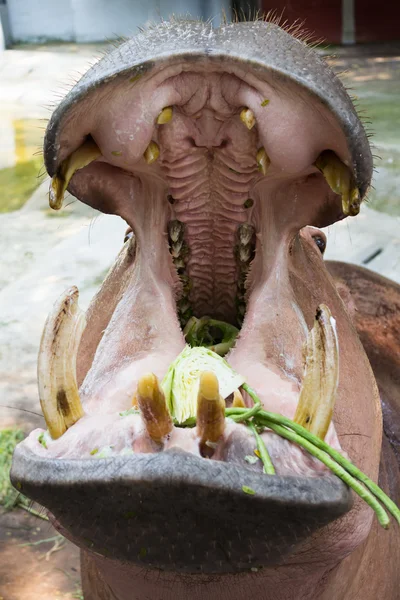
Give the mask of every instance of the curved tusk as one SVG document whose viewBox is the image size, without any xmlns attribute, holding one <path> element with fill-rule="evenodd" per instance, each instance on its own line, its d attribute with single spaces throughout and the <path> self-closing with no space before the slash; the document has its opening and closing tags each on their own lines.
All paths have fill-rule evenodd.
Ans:
<svg viewBox="0 0 400 600">
<path fill-rule="evenodd" d="M 306 345 L 305 371 L 298 404 L 294 418 L 295 422 L 301 425 L 323 440 L 328 430 L 332 417 L 335 402 L 339 376 L 339 354 L 337 334 L 334 320 L 327 305 L 321 304 L 317 310 L 314 326 L 308 335 Z"/>
<path fill-rule="evenodd" d="M 333 151 L 328 150 L 321 153 L 315 163 L 316 168 L 321 172 L 332 191 L 341 196 L 342 200 L 342 210 L 345 215 L 355 216 L 359 213 L 361 201 L 359 191 L 355 185 L 354 178 L 350 170 L 338 157 Z"/>
<path fill-rule="evenodd" d="M 79 395 L 76 377 L 76 357 L 81 337 L 86 325 L 85 313 L 78 306 L 79 291 L 75 286 L 65 292 L 58 300 L 46 321 L 40 344 L 38 363 L 38 385 L 41 406 L 48 429 L 52 438 L 57 439 L 70 427 L 84 415 Z"/>
<path fill-rule="evenodd" d="M 49 204 L 52 209 L 57 210 L 61 209 L 65 192 L 72 177 L 76 171 L 83 168 L 101 156 L 101 152 L 97 145 L 93 139 L 88 139 L 76 150 L 65 159 L 58 168 L 56 173 L 51 180 L 49 192 Z"/>
</svg>

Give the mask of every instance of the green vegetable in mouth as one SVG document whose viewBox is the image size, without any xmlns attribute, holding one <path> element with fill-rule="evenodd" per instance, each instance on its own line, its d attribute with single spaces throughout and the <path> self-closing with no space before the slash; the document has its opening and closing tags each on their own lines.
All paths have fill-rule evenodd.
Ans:
<svg viewBox="0 0 400 600">
<path fill-rule="evenodd" d="M 195 317 L 191 317 L 185 327 L 183 333 L 188 344 L 192 347 L 204 347 L 211 350 L 221 356 L 225 356 L 235 343 L 239 330 L 234 326 L 223 321 L 212 319 L 209 317 L 203 317 L 199 319 Z"/>
<path fill-rule="evenodd" d="M 200 375 L 204 371 L 213 371 L 218 379 L 221 397 L 225 398 L 241 387 L 253 400 L 254 404 L 251 408 L 231 407 L 225 409 L 225 416 L 238 423 L 242 422 L 252 430 L 257 446 L 257 454 L 264 465 L 264 473 L 274 476 L 275 470 L 267 449 L 259 431 L 267 428 L 291 442 L 300 446 L 324 464 L 337 476 L 356 492 L 375 512 L 381 526 L 388 528 L 390 522 L 387 511 L 400 523 L 400 510 L 396 505 L 377 485 L 341 454 L 329 446 L 326 442 L 295 422 L 280 414 L 265 411 L 256 392 L 246 383 L 244 378 L 235 372 L 227 362 L 210 348 L 199 346 L 192 342 L 200 342 L 199 331 L 201 318 L 188 321 L 187 341 L 196 347 L 187 346 L 171 365 L 161 385 L 163 389 L 169 409 L 178 427 L 194 427 L 196 423 L 196 414 Z M 255 491 L 243 484 L 242 491 L 250 495 L 255 495 Z M 237 337 L 231 325 L 230 335 Z M 208 318 L 208 326 L 215 321 Z"/>
<path fill-rule="evenodd" d="M 47 444 L 44 438 L 44 434 L 43 432 L 39 435 L 38 439 L 39 443 L 46 449 L 47 449 Z"/>
<path fill-rule="evenodd" d="M 220 393 L 224 399 L 244 383 L 244 378 L 237 374 L 223 358 L 211 350 L 203 347 L 191 348 L 187 345 L 171 365 L 161 384 L 169 410 L 177 425 L 183 424 L 187 425 L 188 418 L 195 423 L 200 375 L 203 371 L 212 370 L 218 378 Z"/>
<path fill-rule="evenodd" d="M 251 488 L 245 485 L 242 486 L 242 491 L 247 494 L 250 495 L 256 495 L 256 492 Z"/>
<path fill-rule="evenodd" d="M 392 500 L 371 480 L 352 463 L 322 440 L 301 426 L 280 414 L 272 413 L 262 410 L 260 399 L 254 390 L 245 383 L 242 388 L 251 396 L 255 403 L 254 409 L 238 408 L 232 408 L 226 409 L 226 415 L 236 420 L 248 421 L 251 411 L 257 409 L 251 417 L 251 426 L 255 432 L 255 425 L 267 427 L 279 435 L 301 446 L 326 465 L 329 469 L 349 486 L 375 511 L 379 522 L 386 530 L 389 526 L 389 518 L 385 510 L 378 501 L 379 500 L 400 525 L 400 510 Z M 261 456 L 260 448 L 258 448 Z"/>
</svg>

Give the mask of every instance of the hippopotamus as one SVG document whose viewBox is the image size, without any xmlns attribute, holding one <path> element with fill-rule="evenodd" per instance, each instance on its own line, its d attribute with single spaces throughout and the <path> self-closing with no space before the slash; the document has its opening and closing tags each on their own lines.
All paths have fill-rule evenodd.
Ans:
<svg viewBox="0 0 400 600">
<path fill-rule="evenodd" d="M 345 88 L 320 55 L 303 41 L 298 31 L 265 21 L 225 23 L 217 30 L 209 23 L 175 19 L 149 27 L 109 52 L 83 76 L 53 112 L 44 138 L 44 161 L 51 179 L 50 206 L 60 210 L 65 190 L 94 209 L 123 217 L 128 227 L 121 251 L 86 313 L 79 309 L 77 288 L 68 289 L 56 303 L 44 327 L 38 362 L 39 394 L 48 430 L 35 430 L 16 448 L 11 476 L 15 488 L 46 507 L 56 528 L 80 548 L 84 600 L 261 599 L 377 600 L 398 598 L 400 549 L 398 524 L 381 529 L 370 507 L 314 456 L 267 428 L 253 429 L 268 451 L 275 471 L 265 472 L 247 424 L 225 416 L 226 407 L 252 408 L 243 380 L 258 392 L 263 408 L 296 421 L 348 458 L 396 501 L 400 500 L 400 287 L 362 267 L 323 261 L 326 239 L 322 228 L 358 214 L 369 188 L 373 165 L 368 138 Z M 208 368 L 199 377 L 192 407 L 184 395 L 168 405 L 165 379 L 173 362 L 188 346 L 189 332 L 203 350 L 221 354 L 226 381 Z M 189 367 L 181 383 L 192 377 Z M 195 413 L 196 426 L 188 426 Z"/>
</svg>

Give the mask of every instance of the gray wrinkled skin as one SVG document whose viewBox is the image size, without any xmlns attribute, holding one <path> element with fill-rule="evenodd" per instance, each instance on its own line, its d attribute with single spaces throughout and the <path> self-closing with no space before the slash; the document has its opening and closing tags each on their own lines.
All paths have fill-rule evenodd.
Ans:
<svg viewBox="0 0 400 600">
<path fill-rule="evenodd" d="M 264 476 L 243 467 L 218 461 L 206 461 L 180 450 L 93 461 L 81 460 L 33 460 L 28 450 L 17 448 L 12 475 L 15 486 L 22 479 L 24 493 L 42 503 L 47 507 L 70 536 L 86 540 L 88 549 L 121 561 L 181 573 L 219 573 L 236 572 L 278 563 L 281 558 L 315 531 L 348 511 L 353 503 L 350 490 L 338 479 L 329 475 L 318 478 Z M 62 501 L 68 494 L 68 506 Z M 96 497 L 96 503 L 84 500 Z M 209 482 L 214 481 L 211 494 Z"/>
</svg>

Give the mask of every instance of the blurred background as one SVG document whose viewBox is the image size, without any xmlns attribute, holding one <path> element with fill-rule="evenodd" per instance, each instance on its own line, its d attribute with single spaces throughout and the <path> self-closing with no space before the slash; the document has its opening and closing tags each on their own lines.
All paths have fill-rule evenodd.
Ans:
<svg viewBox="0 0 400 600">
<path fill-rule="evenodd" d="M 50 41 L 79 42 L 96 42 L 121 36 L 130 36 L 136 27 L 161 18 L 167 19 L 173 14 L 187 14 L 195 18 L 210 19 L 218 27 L 223 12 L 229 17 L 236 12 L 240 17 L 252 15 L 257 11 L 267 13 L 272 10 L 284 15 L 284 19 L 291 23 L 297 19 L 306 20 L 307 28 L 313 31 L 317 37 L 336 44 L 347 44 L 394 40 L 399 38 L 400 16 L 400 6 L 396 3 L 383 3 L 379 6 L 371 0 L 236 0 L 174 0 L 102 0 L 0 0 L 0 10 L 4 42 L 6 48 L 14 43 L 28 42 L 33 43 Z"/>
<path fill-rule="evenodd" d="M 48 208 L 48 182 L 43 167 L 41 148 L 45 126 L 53 108 L 79 78 L 115 40 L 135 34 L 138 28 L 175 14 L 211 20 L 217 28 L 223 17 L 243 19 L 271 11 L 289 25 L 298 20 L 319 39 L 324 40 L 319 49 L 350 91 L 369 131 L 375 158 L 374 186 L 358 217 L 346 220 L 329 228 L 326 257 L 358 263 L 400 283 L 400 4 L 367 0 L 248 0 L 244 1 L 212 0 L 0 0 L 0 600 L 47 600 L 81 598 L 78 551 L 51 528 L 40 512 L 14 493 L 8 482 L 10 460 L 14 444 L 33 428 L 43 425 L 38 398 L 36 379 L 37 352 L 44 321 L 54 301 L 68 286 L 77 285 L 80 291 L 80 304 L 85 310 L 122 245 L 126 224 L 118 217 L 102 215 L 69 197 L 63 210 L 55 212 Z"/>
</svg>

